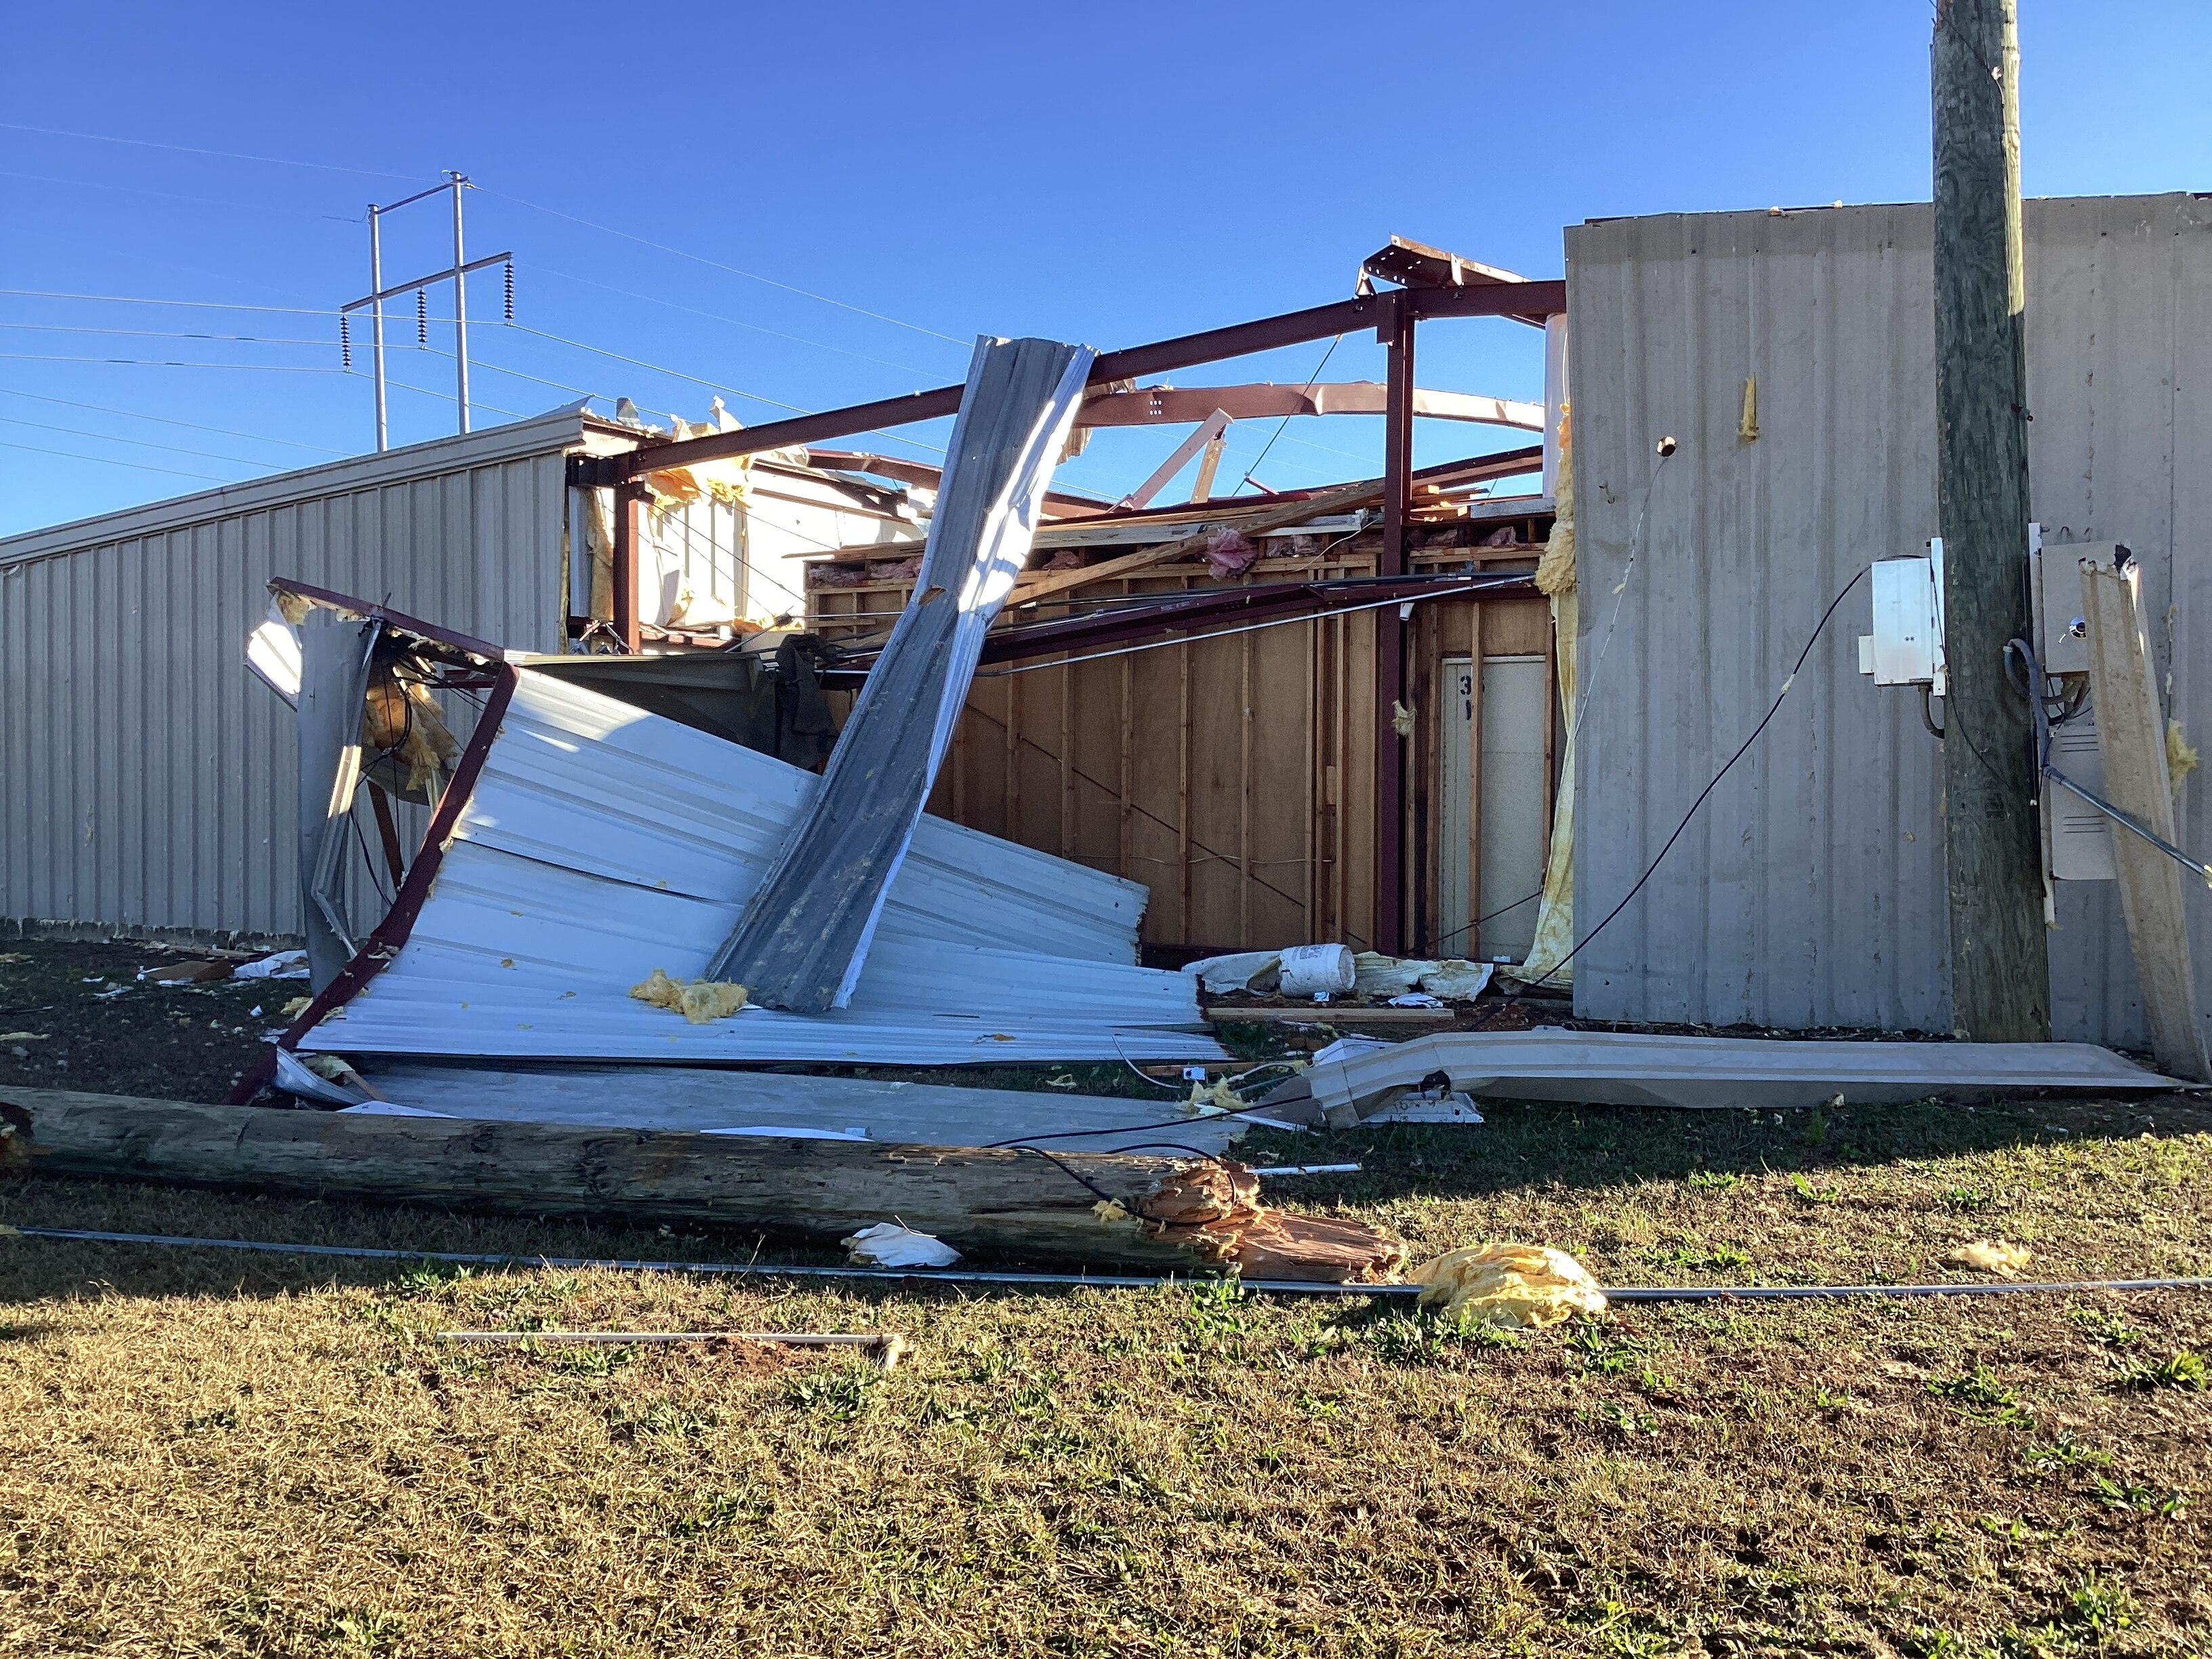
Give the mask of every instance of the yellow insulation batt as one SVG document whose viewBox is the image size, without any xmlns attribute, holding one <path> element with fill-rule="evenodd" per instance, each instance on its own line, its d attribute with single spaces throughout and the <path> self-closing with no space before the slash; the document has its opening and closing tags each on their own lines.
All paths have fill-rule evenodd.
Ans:
<svg viewBox="0 0 2212 1659">
<path fill-rule="evenodd" d="M 639 1000 L 680 1013 L 690 1023 L 702 1024 L 733 1014 L 747 1005 L 747 988 L 740 984 L 702 980 L 689 981 L 678 981 L 657 967 L 647 980 L 632 988 L 628 994 Z"/>
<path fill-rule="evenodd" d="M 1454 1314 L 1469 1313 L 1486 1323 L 1514 1328 L 1543 1328 L 1577 1314 L 1593 1317 L 1605 1313 L 1607 1304 L 1604 1292 L 1587 1270 L 1568 1253 L 1547 1247 L 1495 1243 L 1451 1251 L 1409 1273 L 1408 1280 L 1425 1286 L 1418 1299 L 1420 1305 Z"/>
</svg>

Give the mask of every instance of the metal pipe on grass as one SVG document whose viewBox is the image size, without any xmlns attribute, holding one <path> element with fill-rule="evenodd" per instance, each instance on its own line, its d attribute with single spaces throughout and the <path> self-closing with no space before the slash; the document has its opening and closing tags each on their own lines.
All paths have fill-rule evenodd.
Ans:
<svg viewBox="0 0 2212 1659">
<path fill-rule="evenodd" d="M 120 1243 L 368 1260 L 443 1261 L 464 1264 L 769 1278 L 820 1278 L 868 1281 L 995 1285 L 1013 1287 L 1156 1288 L 1210 1282 L 1189 1278 L 954 1270 L 915 1271 L 830 1266 L 556 1257 L 217 1239 L 39 1227 L 0 1228 L 0 1236 L 43 1238 L 60 1242 Z M 2212 1276 L 2126 1279 L 1936 1284 L 1767 1286 L 1637 1286 L 1605 1288 L 1609 1301 L 1638 1303 L 1815 1299 L 1859 1297 L 1911 1297 L 2212 1290 Z M 1320 1281 L 1242 1279 L 1242 1289 L 1260 1293 L 1345 1297 L 1412 1298 L 1425 1287 L 1412 1284 L 1344 1284 Z M 519 1340 L 548 1334 L 540 1333 L 501 1334 Z"/>
</svg>

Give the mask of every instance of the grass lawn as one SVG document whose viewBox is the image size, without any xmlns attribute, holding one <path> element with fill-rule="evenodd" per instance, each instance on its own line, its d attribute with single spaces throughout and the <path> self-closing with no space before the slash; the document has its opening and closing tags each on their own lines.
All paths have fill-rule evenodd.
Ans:
<svg viewBox="0 0 2212 1659">
<path fill-rule="evenodd" d="M 771 1655 L 2170 1654 L 2211 1652 L 2212 1294 L 1647 1306 L 1522 1340 L 1460 1329 L 1372 1304 L 1247 1297 L 1221 1285 L 1014 1294 L 549 1270 L 489 1271 L 0 1239 L 0 1654 Z M 1960 1242 L 1999 1235 L 2031 1245 L 2038 1279 L 2212 1273 L 2212 1112 L 2167 1098 L 2145 1104 L 1674 1113 L 1500 1105 L 1485 1127 L 1255 1137 L 1255 1155 L 1363 1163 L 1362 1174 L 1284 1183 L 1287 1202 L 1386 1224 L 1428 1253 L 1493 1237 L 1565 1247 L 1610 1285 L 1899 1281 L 1972 1277 L 1941 1259 Z M 0 1221 L 188 1235 L 557 1255 L 796 1260 L 775 1243 L 33 1177 L 0 1188 Z M 103 960 L 24 945 L 0 974 L 7 1022 L 52 1034 L 0 1063 L 8 1082 L 198 1094 L 240 1069 L 238 989 L 68 1000 Z M 734 1349 L 460 1350 L 435 1334 L 480 1327 L 901 1330 L 917 1351 L 897 1371 Z M 111 1016 L 132 1021 L 128 1042 L 92 1030 Z"/>
</svg>

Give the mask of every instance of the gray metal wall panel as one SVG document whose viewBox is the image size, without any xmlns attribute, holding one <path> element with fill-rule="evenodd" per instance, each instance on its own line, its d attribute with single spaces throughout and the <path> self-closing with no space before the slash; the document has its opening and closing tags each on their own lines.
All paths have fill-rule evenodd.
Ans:
<svg viewBox="0 0 2212 1659">
<path fill-rule="evenodd" d="M 1567 232 L 1584 678 L 1590 690 L 1577 781 L 1577 919 L 1585 931 L 1620 901 L 1711 775 L 1765 713 L 1831 597 L 1869 559 L 1911 553 L 1936 529 L 1929 209 L 1918 205 L 1662 217 L 1578 226 Z M 1855 639 L 1869 627 L 1863 584 L 1841 607 L 1765 738 L 1720 787 L 1630 908 L 1576 961 L 1577 1008 L 1591 1018 L 1946 1030 L 1949 1019 L 1940 817 L 1943 761 L 1910 691 L 1876 689 L 1856 673 Z M 2212 204 L 2178 196 L 2029 203 L 2029 358 L 2034 514 L 2051 531 L 2127 541 L 2148 563 L 2148 609 L 2177 604 L 2172 705 L 2193 733 L 2212 732 L 2212 676 L 2188 673 L 2187 642 L 2212 629 L 2212 434 L 2197 387 L 2212 370 Z M 2110 884 L 2063 884 L 2051 949 L 2058 1036 L 2139 1046 L 2144 1034 L 2134 971 Z M 1759 379 L 1759 439 L 1737 437 L 1744 379 Z M 2193 909 L 2198 956 L 2212 967 L 2212 905 Z M 2202 775 L 2185 791 L 2185 823 L 2205 824 Z M 1662 469 L 1652 446 L 1671 432 L 1682 447 Z"/>
<path fill-rule="evenodd" d="M 423 447 L 411 458 L 404 451 L 145 509 L 0 543 L 0 918 L 105 927 L 270 935 L 297 933 L 291 714 L 243 665 L 244 637 L 267 613 L 266 580 L 279 574 L 369 599 L 522 650 L 558 650 L 562 641 L 560 550 L 566 453 L 577 443 L 577 422 L 533 422 L 532 449 L 510 428 Z M 408 808 L 402 837 L 420 834 L 422 814 Z"/>
</svg>

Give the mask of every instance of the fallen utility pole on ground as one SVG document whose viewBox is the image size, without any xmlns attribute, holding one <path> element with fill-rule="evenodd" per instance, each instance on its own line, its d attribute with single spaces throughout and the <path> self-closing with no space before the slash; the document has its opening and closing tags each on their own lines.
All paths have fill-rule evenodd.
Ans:
<svg viewBox="0 0 2212 1659">
<path fill-rule="evenodd" d="M 1276 1212 L 1260 1200 L 1257 1179 L 1240 1165 L 1210 1159 L 751 1138 L 216 1105 L 21 1088 L 9 1100 L 29 1114 L 31 1146 L 41 1172 L 206 1185 L 541 1216 L 617 1216 L 634 1222 L 696 1224 L 831 1240 L 890 1216 L 964 1249 L 988 1249 L 1042 1260 L 1180 1272 L 1235 1268 L 1258 1278 L 1355 1281 L 1388 1277 L 1406 1261 L 1403 1245 L 1364 1224 Z"/>
</svg>

